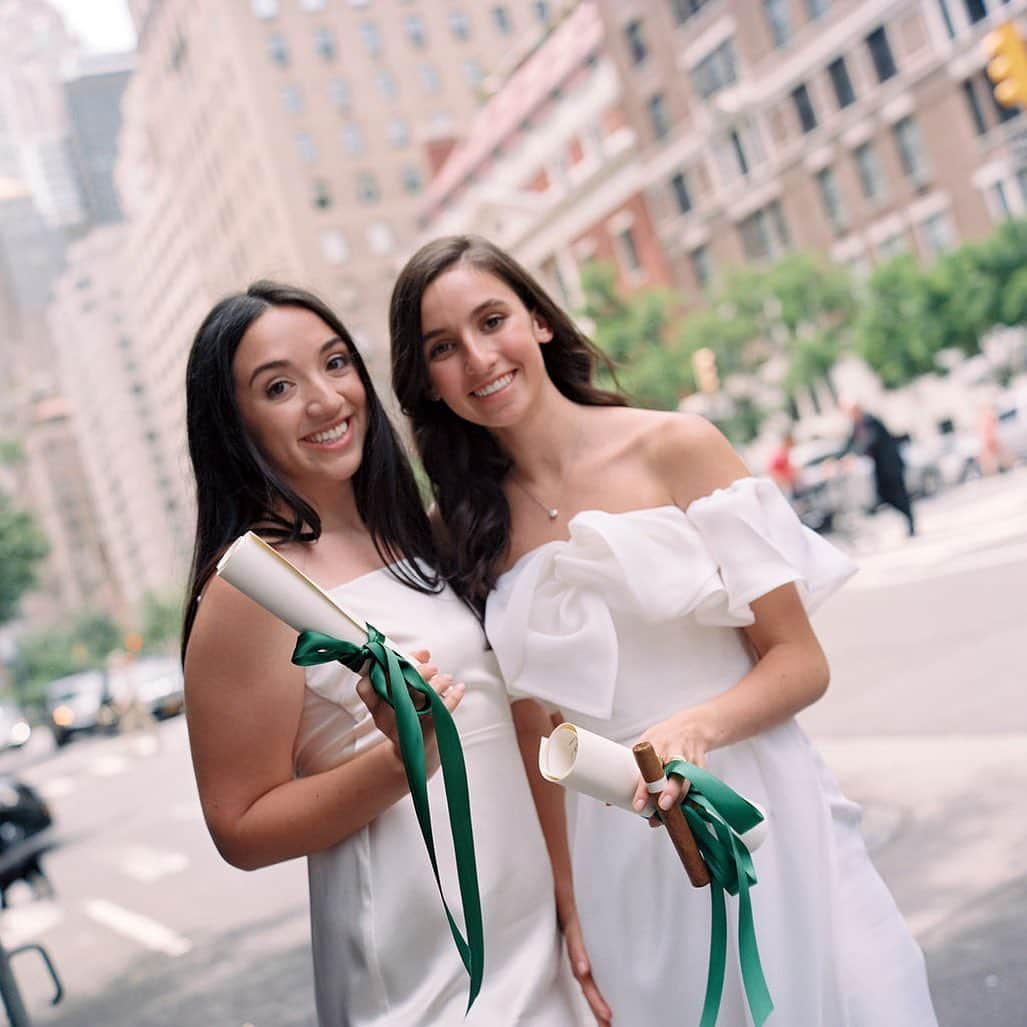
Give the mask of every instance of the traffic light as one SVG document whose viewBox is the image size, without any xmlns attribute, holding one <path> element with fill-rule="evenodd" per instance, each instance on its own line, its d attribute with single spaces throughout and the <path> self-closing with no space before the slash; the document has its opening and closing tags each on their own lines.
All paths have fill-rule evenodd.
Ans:
<svg viewBox="0 0 1027 1027">
<path fill-rule="evenodd" d="M 1016 26 L 1010 21 L 999 26 L 985 37 L 985 46 L 990 58 L 987 67 L 987 75 L 994 84 L 994 96 L 1004 106 L 1027 105 L 1027 47 Z"/>
<path fill-rule="evenodd" d="M 716 359 L 716 355 L 712 349 L 704 347 L 695 351 L 692 356 L 693 367 L 697 384 L 700 391 L 707 393 L 717 392 L 719 388 L 719 382 Z"/>
</svg>

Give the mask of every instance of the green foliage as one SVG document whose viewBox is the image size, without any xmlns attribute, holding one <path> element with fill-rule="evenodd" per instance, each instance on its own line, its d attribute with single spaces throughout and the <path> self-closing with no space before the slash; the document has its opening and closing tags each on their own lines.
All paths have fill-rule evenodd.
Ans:
<svg viewBox="0 0 1027 1027">
<path fill-rule="evenodd" d="M 144 650 L 149 651 L 168 647 L 178 641 L 182 627 L 183 613 L 181 596 L 160 596 L 148 591 L 143 599 L 140 612 L 141 618 L 141 630 Z"/>
<path fill-rule="evenodd" d="M 48 553 L 47 541 L 28 512 L 14 508 L 6 495 L 0 493 L 0 625 L 15 616 L 21 596 L 35 585 L 39 563 Z"/>
</svg>

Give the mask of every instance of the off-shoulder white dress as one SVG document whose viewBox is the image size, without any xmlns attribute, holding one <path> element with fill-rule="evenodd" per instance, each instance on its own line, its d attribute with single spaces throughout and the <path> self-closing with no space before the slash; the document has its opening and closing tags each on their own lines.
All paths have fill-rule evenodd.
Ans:
<svg viewBox="0 0 1027 1027">
<path fill-rule="evenodd" d="M 762 479 L 744 478 L 682 509 L 672 506 L 623 513 L 581 512 L 569 522 L 570 539 L 551 542 L 527 554 L 502 576 L 488 602 L 485 627 L 513 696 L 534 696 L 561 708 L 566 719 L 623 743 L 632 743 L 645 728 L 734 685 L 753 665 L 753 655 L 740 628 L 753 622 L 750 602 L 791 581 L 811 611 L 855 571 L 847 558 L 801 524 L 777 488 Z M 794 719 L 766 732 L 709 753 L 707 769 L 768 810 L 769 837 L 753 855 L 758 883 L 751 893 L 760 955 L 775 1008 L 767 1024 L 782 1027 L 927 1027 L 935 1025 L 922 956 L 869 858 L 860 831 L 860 809 L 842 796 L 836 782 Z M 690 887 L 669 841 L 639 818 L 570 793 L 576 891 L 595 976 L 622 1027 L 653 1023 L 698 1025 L 705 990 L 711 918 L 709 893 Z M 729 954 L 719 1027 L 750 1024 L 738 970 L 736 904 L 729 899 Z"/>
<path fill-rule="evenodd" d="M 434 662 L 468 687 L 455 714 L 466 761 L 485 928 L 486 956 L 483 988 L 469 1016 L 464 1017 L 469 981 L 454 947 L 409 796 L 404 797 L 356 835 L 308 858 L 312 935 L 318 1017 L 321 1027 L 493 1027 L 518 1024 L 559 1027 L 583 1023 L 555 917 L 551 869 L 511 721 L 508 697 L 477 620 L 453 594 L 426 595 L 404 586 L 383 568 L 335 589 L 332 594 L 383 632 L 404 652 L 430 648 Z M 305 699 L 294 754 L 296 772 L 302 776 L 335 767 L 382 739 L 355 690 L 356 676 L 335 663 L 307 669 Z M 444 889 L 459 921 L 459 897 L 441 772 L 429 781 L 431 809 Z"/>
</svg>

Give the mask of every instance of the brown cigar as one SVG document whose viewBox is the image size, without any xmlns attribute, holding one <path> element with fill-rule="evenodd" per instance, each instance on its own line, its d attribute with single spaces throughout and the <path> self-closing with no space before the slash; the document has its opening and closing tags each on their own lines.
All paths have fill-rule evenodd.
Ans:
<svg viewBox="0 0 1027 1027">
<path fill-rule="evenodd" d="M 669 810 L 658 809 L 657 814 L 662 821 L 693 886 L 702 887 L 709 884 L 711 880 L 709 870 L 702 858 L 697 844 L 680 805 L 676 805 Z M 647 783 L 654 783 L 666 780 L 662 764 L 650 742 L 640 742 L 633 747 L 633 753 L 642 776 Z M 690 787 L 690 782 L 684 778 L 684 796 Z M 659 795 L 653 795 L 655 801 Z"/>
</svg>

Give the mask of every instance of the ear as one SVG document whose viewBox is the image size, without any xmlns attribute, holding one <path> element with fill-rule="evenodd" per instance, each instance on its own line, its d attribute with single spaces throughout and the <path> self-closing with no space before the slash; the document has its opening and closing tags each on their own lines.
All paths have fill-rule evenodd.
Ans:
<svg viewBox="0 0 1027 1027">
<path fill-rule="evenodd" d="M 554 334 L 551 328 L 542 316 L 536 312 L 532 314 L 532 324 L 538 343 L 543 344 L 552 341 Z"/>
</svg>

